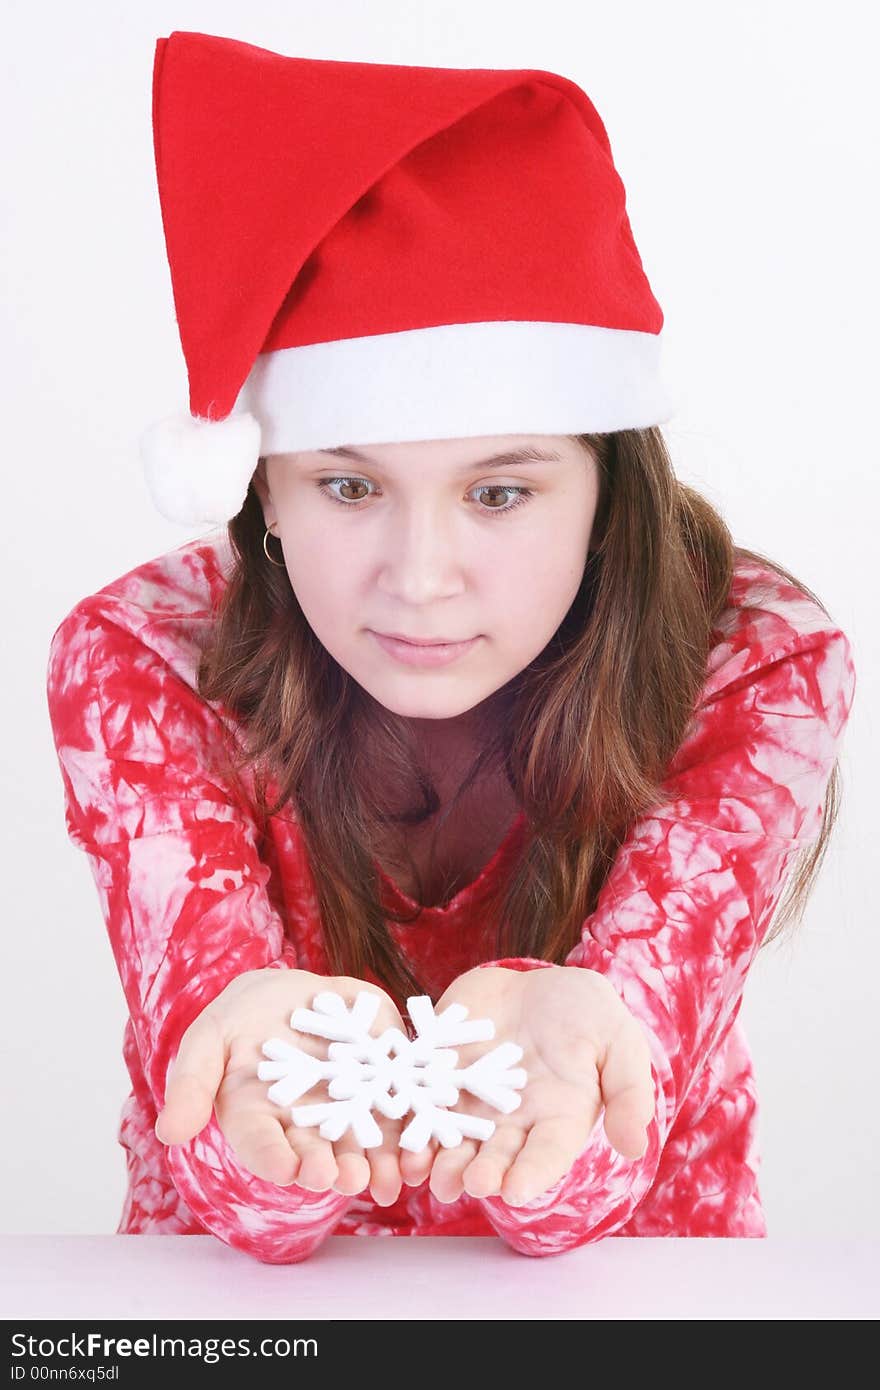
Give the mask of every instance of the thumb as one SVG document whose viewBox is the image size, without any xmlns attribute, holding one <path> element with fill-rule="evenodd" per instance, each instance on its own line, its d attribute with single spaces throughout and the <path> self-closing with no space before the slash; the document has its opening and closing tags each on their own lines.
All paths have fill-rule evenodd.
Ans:
<svg viewBox="0 0 880 1390">
<path fill-rule="evenodd" d="M 216 1019 L 210 1013 L 203 1013 L 185 1032 L 166 1080 L 165 1101 L 154 1126 L 157 1139 L 164 1144 L 182 1143 L 198 1134 L 210 1121 L 215 1097 L 226 1069 L 226 1047 L 222 1031 Z"/>
<path fill-rule="evenodd" d="M 624 1158 L 635 1159 L 643 1157 L 648 1147 L 648 1130 L 655 1113 L 656 1102 L 649 1049 L 641 1030 L 634 1026 L 622 1028 L 610 1043 L 601 1069 L 600 1082 L 605 1110 L 603 1124 L 609 1142 Z"/>
</svg>

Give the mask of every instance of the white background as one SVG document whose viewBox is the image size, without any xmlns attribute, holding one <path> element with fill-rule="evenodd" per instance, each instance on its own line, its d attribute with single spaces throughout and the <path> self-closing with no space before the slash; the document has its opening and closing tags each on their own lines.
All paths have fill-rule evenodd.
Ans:
<svg viewBox="0 0 880 1390">
<path fill-rule="evenodd" d="M 681 407 L 665 430 L 679 478 L 700 488 L 725 516 L 737 542 L 775 557 L 815 590 L 853 642 L 859 684 L 842 759 L 844 806 L 805 920 L 789 945 L 762 950 L 748 980 L 742 1015 L 761 1091 L 762 1191 L 770 1234 L 877 1235 L 880 1230 L 877 986 L 880 928 L 876 897 L 877 682 L 877 244 L 877 117 L 868 3 L 702 3 L 698 0 L 585 0 L 326 3 L 54 3 L 6 10 L 0 93 L 3 294 L 2 377 L 10 435 L 3 460 L 8 495 L 2 557 L 3 709 L 3 1131 L 0 1230 L 83 1234 L 115 1231 L 125 1187 L 124 1157 L 115 1135 L 128 1081 L 120 1052 L 125 1006 L 86 858 L 66 838 L 61 784 L 44 697 L 50 635 L 78 599 L 201 531 L 174 527 L 152 509 L 140 470 L 136 440 L 147 423 L 186 406 L 186 379 L 173 308 L 153 165 L 150 82 L 156 38 L 180 28 L 220 34 L 294 56 L 454 67 L 546 68 L 575 79 L 594 101 L 608 131 L 642 262 L 665 315 L 665 368 Z"/>
</svg>

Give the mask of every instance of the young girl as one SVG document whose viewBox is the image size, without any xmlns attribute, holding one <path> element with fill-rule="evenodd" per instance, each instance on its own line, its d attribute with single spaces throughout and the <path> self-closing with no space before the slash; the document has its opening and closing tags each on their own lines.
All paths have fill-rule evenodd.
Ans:
<svg viewBox="0 0 880 1390">
<path fill-rule="evenodd" d="M 123 1049 L 132 1084 L 119 1127 L 130 1179 L 119 1232 L 210 1233 L 268 1263 L 302 1261 L 329 1235 L 498 1235 L 524 1255 L 554 1254 L 605 1236 L 763 1236 L 754 1074 L 737 1017 L 748 971 L 759 950 L 802 912 L 838 812 L 838 753 L 856 687 L 850 642 L 813 593 L 779 565 L 734 543 L 718 512 L 676 478 L 659 426 L 672 412 L 658 371 L 662 315 L 642 269 L 602 120 L 574 82 L 549 72 L 438 69 L 294 59 L 213 35 L 176 32 L 156 44 L 153 102 L 156 166 L 177 318 L 190 381 L 190 417 L 154 426 L 143 443 L 149 489 L 164 516 L 218 528 L 136 568 L 75 605 L 52 637 L 47 688 L 71 840 L 87 853 L 129 1010 Z M 492 1138 L 412 1153 L 398 1147 L 404 1121 L 380 1120 L 382 1145 L 371 1149 L 295 1124 L 256 1075 L 263 1041 L 279 1035 L 324 1058 L 327 1043 L 289 1028 L 291 1012 L 323 989 L 379 994 L 374 1030 L 401 1027 L 413 994 L 495 1022 L 495 1041 L 460 1047 L 460 1066 L 505 1040 L 523 1047 L 521 1106 L 506 1116 L 463 1094 L 457 1108 L 495 1120 Z"/>
</svg>

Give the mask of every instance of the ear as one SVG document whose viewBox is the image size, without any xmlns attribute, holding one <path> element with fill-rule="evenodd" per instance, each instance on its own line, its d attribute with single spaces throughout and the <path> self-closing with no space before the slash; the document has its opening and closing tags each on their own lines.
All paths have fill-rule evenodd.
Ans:
<svg viewBox="0 0 880 1390">
<path fill-rule="evenodd" d="M 275 524 L 277 519 L 270 492 L 266 470 L 266 458 L 261 456 L 252 477 L 253 486 L 259 498 L 263 511 L 265 524 L 269 529 Z"/>
</svg>

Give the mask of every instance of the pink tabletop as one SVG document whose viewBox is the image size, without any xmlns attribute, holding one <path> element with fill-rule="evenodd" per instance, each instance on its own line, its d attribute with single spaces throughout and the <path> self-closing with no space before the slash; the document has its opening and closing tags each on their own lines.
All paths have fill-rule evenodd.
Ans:
<svg viewBox="0 0 880 1390">
<path fill-rule="evenodd" d="M 373 1318 L 446 1320 L 720 1319 L 875 1319 L 880 1311 L 880 1244 L 877 1240 L 610 1238 L 558 1255 L 541 1258 L 519 1255 L 498 1239 L 473 1237 L 330 1237 L 305 1262 L 267 1266 L 209 1236 L 65 1235 L 0 1235 L 0 1317 L 7 1319 L 161 1319 L 350 1319 Z"/>
</svg>

